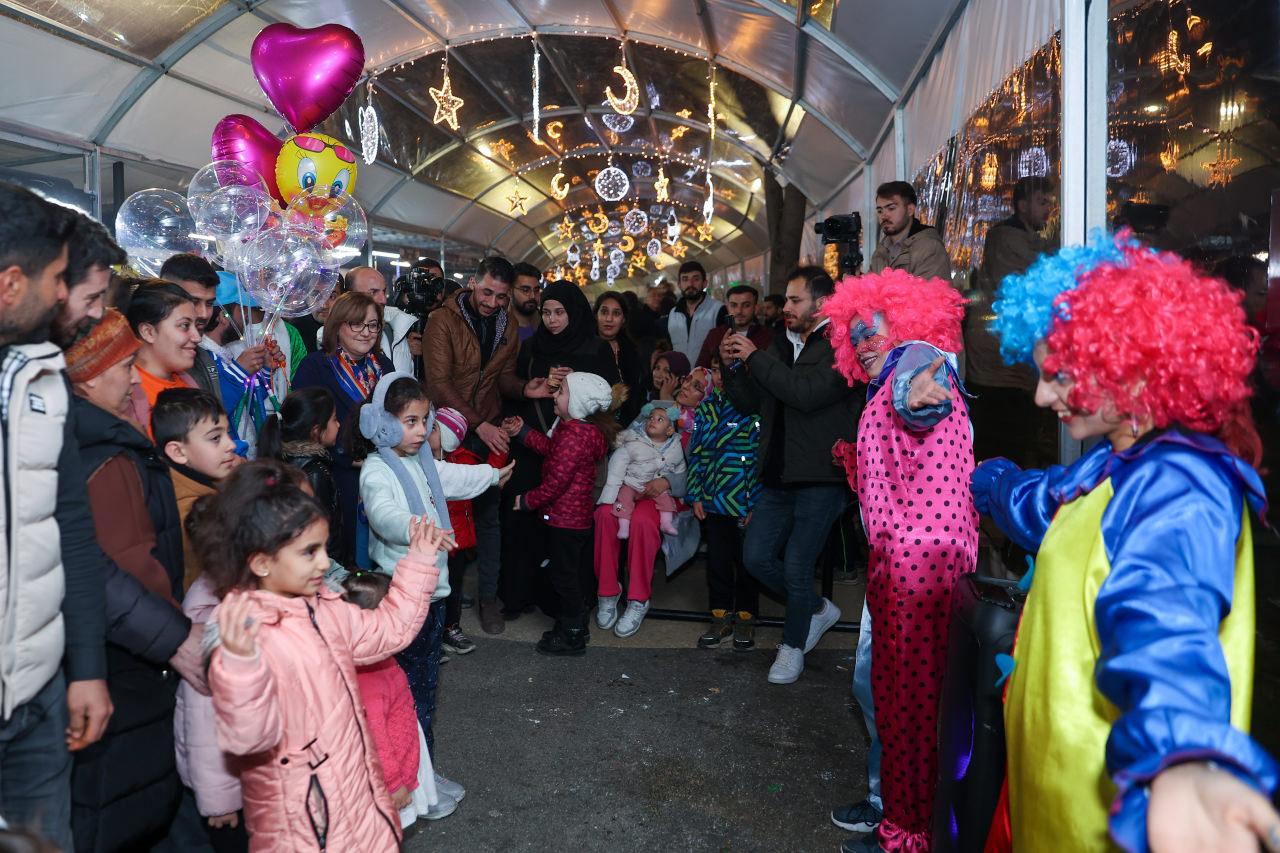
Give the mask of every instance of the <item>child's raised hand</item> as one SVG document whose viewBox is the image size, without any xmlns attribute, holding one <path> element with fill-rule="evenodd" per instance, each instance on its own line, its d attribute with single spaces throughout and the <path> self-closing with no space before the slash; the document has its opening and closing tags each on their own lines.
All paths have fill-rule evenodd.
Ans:
<svg viewBox="0 0 1280 853">
<path fill-rule="evenodd" d="M 409 550 L 433 559 L 438 552 L 455 547 L 456 543 L 452 535 L 448 532 L 436 526 L 434 522 L 430 521 L 424 517 L 411 519 L 409 533 Z"/>
<path fill-rule="evenodd" d="M 507 435 L 514 438 L 520 433 L 524 425 L 523 419 L 519 416 L 506 418 L 501 422 L 501 427 Z"/>
<path fill-rule="evenodd" d="M 514 460 L 499 470 L 499 476 L 498 483 L 499 487 L 504 487 L 511 478 L 515 464 Z"/>
<path fill-rule="evenodd" d="M 249 615 L 253 605 L 248 596 L 242 593 L 232 593 L 225 598 L 218 609 L 218 624 L 220 641 L 228 652 L 243 657 L 253 657 L 256 652 L 256 638 L 261 625 Z"/>
</svg>

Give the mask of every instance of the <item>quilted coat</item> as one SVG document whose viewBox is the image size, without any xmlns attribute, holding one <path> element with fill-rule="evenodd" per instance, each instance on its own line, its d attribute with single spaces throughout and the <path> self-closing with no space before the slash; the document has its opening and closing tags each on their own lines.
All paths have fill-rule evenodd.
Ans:
<svg viewBox="0 0 1280 853">
<path fill-rule="evenodd" d="M 246 758 L 240 774 L 251 851 L 398 851 L 401 825 L 384 783 L 377 750 L 366 721 L 355 669 L 384 659 L 406 647 L 422 627 L 439 574 L 435 560 L 410 552 L 397 563 L 388 595 L 376 610 L 362 610 L 326 590 L 316 595 L 289 598 L 258 590 L 248 594 L 254 606 L 250 617 L 261 621 L 254 657 L 238 656 L 219 646 L 212 653 L 209 677 L 216 713 L 218 740 L 224 750 Z"/>
<path fill-rule="evenodd" d="M 533 451 L 544 457 L 541 483 L 524 495 L 524 502 L 528 509 L 541 512 L 550 527 L 574 530 L 590 530 L 593 525 L 594 502 L 592 497 L 596 476 L 596 464 L 608 450 L 603 433 L 594 425 L 579 420 L 559 421 L 552 431 L 553 437 L 526 427 L 520 436 L 521 441 Z"/>
<path fill-rule="evenodd" d="M 618 445 L 609 460 L 606 482 L 597 503 L 612 504 L 616 499 L 621 486 L 625 484 L 636 490 L 643 490 L 647 483 L 659 477 L 666 478 L 670 484 L 670 492 L 675 496 L 682 496 L 685 490 L 686 472 L 685 456 L 679 435 L 675 435 L 660 444 L 654 442 L 641 428 L 640 432 L 632 427 L 619 435 Z"/>
</svg>

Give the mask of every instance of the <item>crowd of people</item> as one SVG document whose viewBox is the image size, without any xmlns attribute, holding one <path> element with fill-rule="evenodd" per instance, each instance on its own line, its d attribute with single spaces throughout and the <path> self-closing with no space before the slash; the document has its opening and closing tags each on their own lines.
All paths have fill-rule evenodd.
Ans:
<svg viewBox="0 0 1280 853">
<path fill-rule="evenodd" d="M 539 608 L 555 620 L 534 647 L 543 656 L 582 657 L 594 630 L 634 637 L 650 612 L 657 563 L 705 543 L 708 625 L 691 645 L 754 649 L 762 595 L 785 604 L 784 629 L 766 681 L 791 685 L 842 610 L 815 592 L 815 569 L 830 532 L 855 505 L 870 557 L 852 687 L 871 739 L 867 798 L 832 812 L 849 852 L 931 850 L 952 592 L 979 562 L 979 512 L 1038 563 L 1004 685 L 1009 769 L 986 849 L 1104 849 L 1109 837 L 1129 849 L 1280 849 L 1280 820 L 1268 803 L 1278 766 L 1247 734 L 1253 651 L 1251 516 L 1264 505 L 1249 398 L 1258 342 L 1237 289 L 1122 235 L 1060 250 L 1038 241 L 1052 187 L 1032 180 L 1018 185 L 1014 217 L 990 233 L 985 289 L 995 322 L 978 327 L 956 288 L 938 231 L 918 221 L 911 184 L 889 182 L 876 193 L 883 238 L 865 275 L 837 282 L 820 267 L 799 266 L 770 297 L 743 283 L 714 298 L 698 261 L 644 295 L 606 291 L 592 304 L 579 287 L 495 256 L 483 259 L 468 286 L 447 288 L 425 318 L 403 309 L 376 268 L 347 270 L 340 290 L 304 318 L 268 317 L 230 274 L 193 255 L 174 255 L 153 279 L 114 274 L 127 260 L 100 222 L 0 184 L 0 389 L 7 537 L 0 673 L 0 816 L 58 850 L 397 850 L 405 826 L 453 814 L 467 790 L 434 765 L 441 664 L 477 650 L 460 617 L 471 606 L 487 635 Z M 1021 392 L 1092 449 L 1070 467 L 1033 468 L 1034 438 L 1003 460 L 982 452 L 989 401 Z M 474 563 L 476 598 L 463 591 Z"/>
</svg>

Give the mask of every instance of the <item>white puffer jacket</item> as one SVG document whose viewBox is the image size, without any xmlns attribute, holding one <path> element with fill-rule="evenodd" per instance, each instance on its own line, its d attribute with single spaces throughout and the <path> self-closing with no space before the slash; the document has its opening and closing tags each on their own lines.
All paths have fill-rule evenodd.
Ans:
<svg viewBox="0 0 1280 853">
<path fill-rule="evenodd" d="M 616 501 L 621 486 L 625 484 L 636 490 L 642 490 L 647 483 L 660 476 L 668 480 L 672 495 L 678 497 L 683 496 L 686 487 L 687 471 L 683 450 L 678 432 L 661 444 L 657 444 L 642 431 L 627 429 L 618 437 L 618 446 L 610 458 L 607 470 L 607 480 L 598 500 L 599 504 L 611 504 Z"/>
<path fill-rule="evenodd" d="M 65 589 L 58 526 L 54 515 L 57 501 L 57 469 L 69 404 L 62 353 L 54 344 L 13 345 L 8 353 L 26 361 L 9 376 L 0 361 L 0 389 L 8 379 L 8 428 L 0 433 L 0 456 L 4 461 L 4 488 L 0 490 L 0 515 L 5 523 L 6 545 L 0 558 L 0 719 L 8 719 L 17 707 L 32 698 L 58 671 L 64 651 L 64 629 L 61 610 Z"/>
</svg>

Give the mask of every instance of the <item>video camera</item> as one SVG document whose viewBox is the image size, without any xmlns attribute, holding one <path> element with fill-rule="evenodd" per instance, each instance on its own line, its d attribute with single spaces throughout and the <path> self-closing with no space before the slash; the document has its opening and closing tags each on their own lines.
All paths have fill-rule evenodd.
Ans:
<svg viewBox="0 0 1280 853">
<path fill-rule="evenodd" d="M 424 320 L 428 314 L 438 306 L 446 291 L 446 280 L 442 277 L 432 274 L 427 267 L 411 267 L 406 274 L 396 279 L 395 284 L 396 292 L 394 306 Z"/>
<path fill-rule="evenodd" d="M 838 263 L 840 271 L 845 274 L 854 275 L 859 273 L 863 259 L 861 251 L 862 223 L 860 212 L 834 215 L 814 224 L 814 231 L 821 236 L 823 245 L 839 245 L 847 247 L 840 255 Z"/>
</svg>

